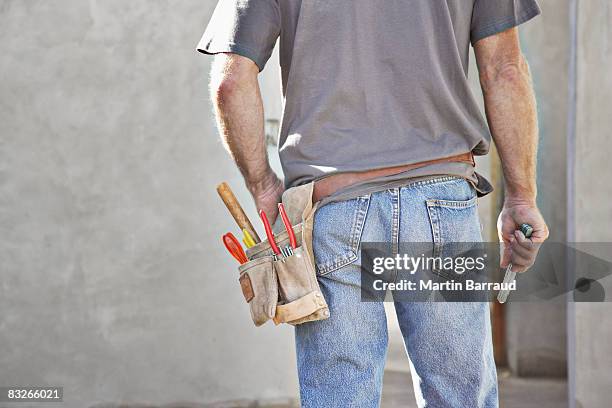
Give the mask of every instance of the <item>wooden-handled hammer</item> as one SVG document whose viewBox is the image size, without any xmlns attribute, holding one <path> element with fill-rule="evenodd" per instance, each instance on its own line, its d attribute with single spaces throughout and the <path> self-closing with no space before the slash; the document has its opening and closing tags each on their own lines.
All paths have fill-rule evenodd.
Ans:
<svg viewBox="0 0 612 408">
<path fill-rule="evenodd" d="M 228 184 L 226 182 L 222 182 L 217 187 L 217 192 L 241 230 L 246 229 L 257 244 L 261 241 L 250 221 Z"/>
</svg>

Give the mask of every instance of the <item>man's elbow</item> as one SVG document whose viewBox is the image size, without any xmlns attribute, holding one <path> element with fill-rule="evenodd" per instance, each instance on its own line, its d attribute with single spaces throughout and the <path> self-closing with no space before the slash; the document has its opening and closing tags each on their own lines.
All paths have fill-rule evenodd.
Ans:
<svg viewBox="0 0 612 408">
<path fill-rule="evenodd" d="M 218 57 L 214 63 L 211 71 L 210 90 L 211 96 L 214 101 L 222 101 L 234 97 L 257 83 L 257 78 L 258 70 L 253 68 L 254 64 L 249 61 L 244 61 L 234 56 L 223 55 Z"/>
<path fill-rule="evenodd" d="M 211 97 L 216 101 L 221 101 L 226 100 L 233 97 L 234 95 L 238 94 L 242 84 L 240 80 L 236 77 L 228 76 L 229 77 L 224 77 L 216 81 L 211 81 L 210 88 Z"/>
<path fill-rule="evenodd" d="M 530 80 L 530 76 L 529 67 L 525 57 L 521 53 L 512 59 L 506 59 L 490 64 L 482 69 L 480 72 L 480 80 L 483 90 L 486 91 L 499 86 L 518 85 Z"/>
</svg>

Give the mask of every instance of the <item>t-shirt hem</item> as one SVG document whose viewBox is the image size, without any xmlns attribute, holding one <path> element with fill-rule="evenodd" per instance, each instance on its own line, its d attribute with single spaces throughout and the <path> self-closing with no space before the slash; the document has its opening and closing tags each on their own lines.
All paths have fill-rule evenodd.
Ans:
<svg viewBox="0 0 612 408">
<path fill-rule="evenodd" d="M 260 54 L 251 48 L 245 45 L 232 42 L 227 42 L 220 45 L 213 46 L 211 41 L 204 43 L 200 42 L 196 49 L 203 54 L 212 55 L 223 53 L 233 53 L 250 59 L 257 65 L 260 72 L 264 69 L 266 61 Z"/>
<path fill-rule="evenodd" d="M 508 17 L 495 21 L 476 31 L 471 36 L 471 43 L 474 44 L 482 39 L 502 32 L 522 24 L 541 14 L 541 11 L 539 7 L 535 6 L 526 10 L 518 16 L 514 16 Z"/>
</svg>

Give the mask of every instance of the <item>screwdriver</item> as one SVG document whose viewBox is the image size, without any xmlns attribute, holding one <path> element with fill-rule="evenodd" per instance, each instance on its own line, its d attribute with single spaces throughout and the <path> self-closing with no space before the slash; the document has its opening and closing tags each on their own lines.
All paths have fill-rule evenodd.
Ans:
<svg viewBox="0 0 612 408">
<path fill-rule="evenodd" d="M 512 272 L 512 264 L 510 263 L 507 267 L 505 273 L 503 283 L 505 287 L 515 280 L 516 276 L 516 272 Z M 525 223 L 520 225 L 519 230 L 523 233 L 526 238 L 530 238 L 533 232 L 533 227 L 530 225 Z M 508 289 L 501 289 L 498 294 L 497 299 L 501 304 L 505 303 L 508 297 L 510 290 Z"/>
<path fill-rule="evenodd" d="M 251 235 L 245 227 L 242 231 L 243 231 L 243 241 L 248 249 L 252 247 L 255 246 L 256 243 L 255 242 Z"/>
</svg>

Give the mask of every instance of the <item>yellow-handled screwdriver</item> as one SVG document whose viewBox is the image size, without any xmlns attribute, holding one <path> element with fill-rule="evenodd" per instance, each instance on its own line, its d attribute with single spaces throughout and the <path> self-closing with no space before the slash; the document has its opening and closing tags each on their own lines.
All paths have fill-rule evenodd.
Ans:
<svg viewBox="0 0 612 408">
<path fill-rule="evenodd" d="M 242 230 L 243 234 L 243 241 L 247 248 L 251 248 L 251 247 L 255 246 L 256 243 L 251 235 L 247 229 L 244 229 Z"/>
</svg>

